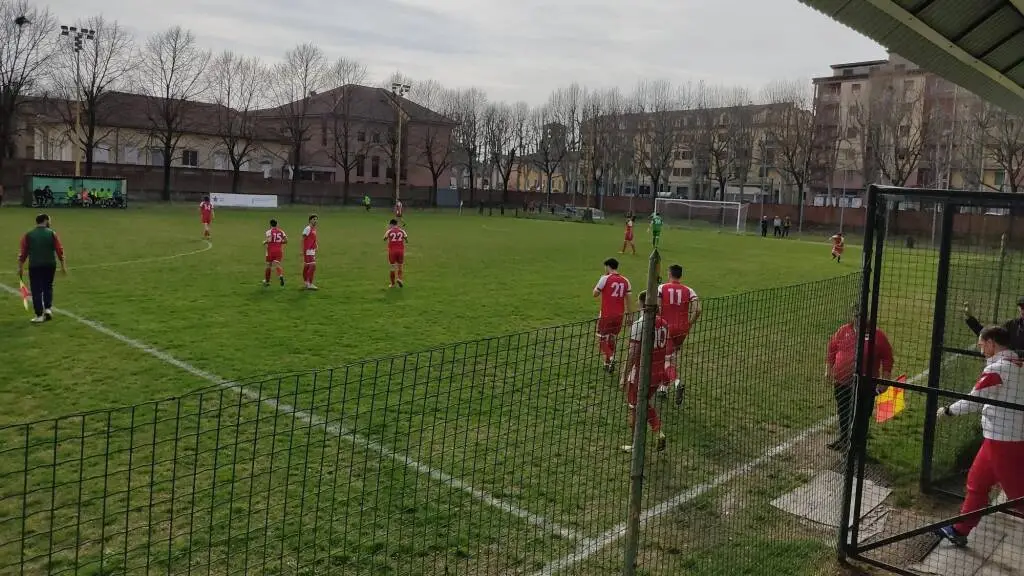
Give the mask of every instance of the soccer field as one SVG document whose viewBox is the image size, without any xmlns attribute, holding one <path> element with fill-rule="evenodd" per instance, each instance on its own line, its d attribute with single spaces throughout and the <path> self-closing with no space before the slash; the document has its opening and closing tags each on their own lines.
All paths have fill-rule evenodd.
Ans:
<svg viewBox="0 0 1024 576">
<path fill-rule="evenodd" d="M 189 572 L 305 574 L 329 569 L 345 574 L 614 573 L 628 485 L 628 460 L 617 448 L 629 439 L 618 381 L 601 372 L 590 320 L 597 312 L 591 293 L 604 259 L 621 248 L 622 226 L 438 213 L 408 213 L 407 287 L 388 290 L 383 234 L 388 213 L 331 210 L 320 213 L 319 293 L 302 292 L 296 243 L 308 212 L 286 208 L 272 212 L 218 210 L 211 244 L 202 240 L 195 208 L 148 207 L 123 211 L 66 211 L 52 214 L 73 270 L 57 281 L 55 322 L 31 326 L 15 295 L 8 298 L 0 323 L 5 338 L 0 351 L 0 446 L 0 476 L 26 480 L 0 491 L 0 567 L 27 566 L 27 573 L 57 573 L 84 565 L 93 573 Z M 706 302 L 705 318 L 687 345 L 684 375 L 692 390 L 681 410 L 662 405 L 670 449 L 648 459 L 647 504 L 670 503 L 651 520 L 672 523 L 706 513 L 709 499 L 765 453 L 821 432 L 832 410 L 830 390 L 820 386 L 822 338 L 842 322 L 857 292 L 858 249 L 852 247 L 841 266 L 828 260 L 828 244 L 676 229 L 670 223 L 661 242 L 665 263 L 682 263 L 686 280 Z M 730 557 L 728 530 L 698 549 L 671 542 L 655 545 L 669 556 L 683 554 L 691 573 L 704 561 L 747 571 L 781 557 L 787 566 L 815 566 L 830 553 L 815 538 L 755 541 L 750 556 Z M 272 214 L 289 234 L 286 287 L 261 287 L 263 233 Z M 766 477 L 731 494 L 758 500 L 806 479 L 798 453 L 780 457 Z M 26 209 L 0 210 L 0 241 L 14 247 L 34 215 Z M 759 505 L 729 520 L 739 533 L 784 521 Z M 635 293 L 644 285 L 647 257 L 620 256 Z M 138 404 L 133 408 L 48 420 L 65 414 Z M 678 573 L 678 565 L 668 564 L 650 573 Z M 14 274 L 5 273 L 0 285 L 16 287 Z M 672 516 L 679 504 L 688 504 L 684 516 Z M 778 357 L 802 359 L 776 367 Z M 640 252 L 648 249 L 640 226 Z"/>
</svg>

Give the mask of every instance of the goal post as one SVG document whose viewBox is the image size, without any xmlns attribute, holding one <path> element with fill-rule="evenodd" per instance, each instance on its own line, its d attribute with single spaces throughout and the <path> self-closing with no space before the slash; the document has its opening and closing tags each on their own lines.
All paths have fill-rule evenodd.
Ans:
<svg viewBox="0 0 1024 576">
<path fill-rule="evenodd" d="M 665 221 L 679 225 L 701 227 L 713 227 L 723 230 L 733 230 L 738 234 L 743 234 L 746 229 L 746 224 L 748 204 L 740 202 L 695 200 L 676 198 L 655 198 L 655 210 Z"/>
</svg>

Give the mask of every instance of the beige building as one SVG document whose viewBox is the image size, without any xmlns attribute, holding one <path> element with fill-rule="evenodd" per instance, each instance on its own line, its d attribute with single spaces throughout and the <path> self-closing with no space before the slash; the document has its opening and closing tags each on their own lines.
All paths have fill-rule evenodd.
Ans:
<svg viewBox="0 0 1024 576">
<path fill-rule="evenodd" d="M 993 135 L 980 128 L 979 119 L 989 107 L 973 94 L 923 69 L 899 55 L 891 53 L 888 59 L 832 65 L 832 75 L 814 79 L 815 97 L 815 147 L 817 151 L 812 190 L 817 204 L 837 204 L 844 198 L 860 196 L 867 184 L 875 182 L 916 187 L 1005 189 L 1007 175 L 991 152 Z"/>
</svg>

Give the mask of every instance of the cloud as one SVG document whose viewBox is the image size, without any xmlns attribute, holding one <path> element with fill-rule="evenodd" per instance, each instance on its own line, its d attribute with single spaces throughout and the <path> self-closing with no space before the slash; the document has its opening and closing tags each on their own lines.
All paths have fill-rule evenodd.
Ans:
<svg viewBox="0 0 1024 576">
<path fill-rule="evenodd" d="M 382 78 L 397 69 L 414 78 L 434 78 L 449 86 L 479 86 L 494 99 L 542 102 L 552 89 L 576 81 L 589 86 L 630 88 L 642 78 L 663 78 L 678 82 L 697 80 L 756 87 L 775 79 L 825 75 L 834 62 L 882 58 L 885 52 L 874 43 L 793 0 L 564 0 L 557 2 L 533 0 L 290 0 L 281 3 L 268 0 L 179 0 L 163 3 L 133 0 L 50 0 L 49 6 L 64 22 L 102 12 L 143 36 L 175 24 L 193 29 L 204 45 L 217 50 L 233 49 L 273 61 L 297 43 L 314 42 L 333 58 L 344 56 L 365 62 L 375 76 Z"/>
</svg>

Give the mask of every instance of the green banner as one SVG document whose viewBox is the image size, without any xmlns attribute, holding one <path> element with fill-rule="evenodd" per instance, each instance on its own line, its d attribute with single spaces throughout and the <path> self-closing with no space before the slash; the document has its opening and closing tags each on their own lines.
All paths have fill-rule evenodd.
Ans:
<svg viewBox="0 0 1024 576">
<path fill-rule="evenodd" d="M 74 206 L 89 207 L 125 207 L 127 203 L 126 181 L 121 179 L 81 177 L 41 176 L 33 175 L 29 177 L 29 188 L 33 207 L 53 206 L 68 207 Z"/>
</svg>

